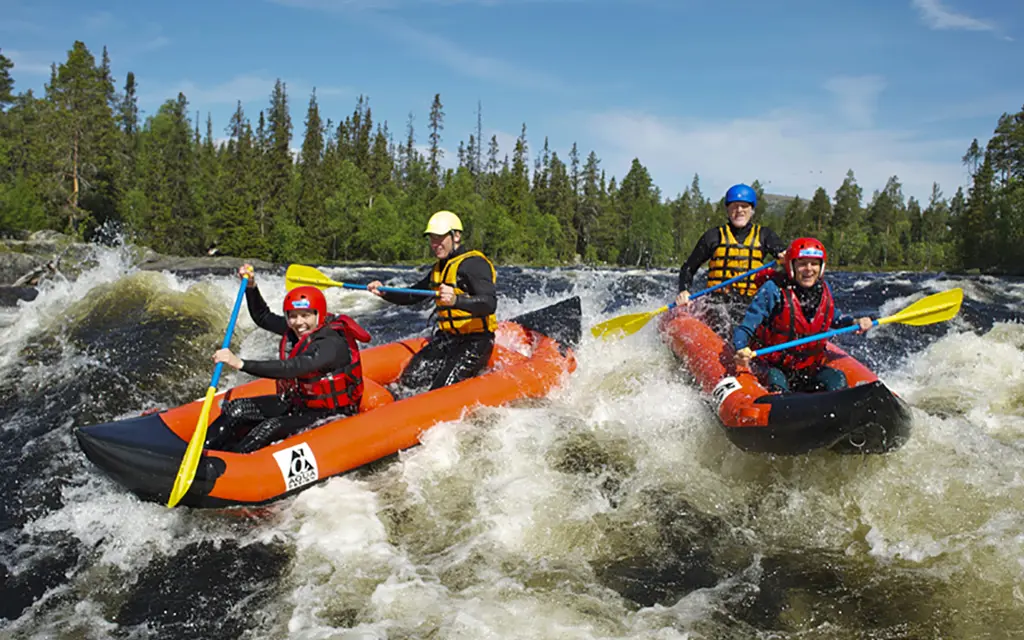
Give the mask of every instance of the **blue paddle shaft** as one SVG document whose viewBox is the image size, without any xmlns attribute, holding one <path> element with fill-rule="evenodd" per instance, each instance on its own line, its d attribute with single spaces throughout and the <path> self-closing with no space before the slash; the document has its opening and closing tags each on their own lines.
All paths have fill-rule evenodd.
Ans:
<svg viewBox="0 0 1024 640">
<path fill-rule="evenodd" d="M 688 300 L 692 300 L 729 285 L 736 282 L 747 278 L 761 271 L 774 266 L 776 261 L 774 260 L 753 270 L 744 273 L 729 279 L 718 284 L 695 293 L 689 295 Z M 668 305 L 666 310 L 670 310 L 678 305 L 674 301 Z"/>
<path fill-rule="evenodd" d="M 754 352 L 754 357 L 765 355 L 792 347 L 829 338 L 833 336 L 858 330 L 860 325 L 856 323 L 845 327 L 798 339 L 777 345 L 758 350 Z M 878 326 L 878 319 L 872 320 L 872 326 Z"/>
<path fill-rule="evenodd" d="M 729 279 L 706 289 L 690 295 L 688 300 L 692 300 L 724 287 L 736 282 L 747 278 L 759 272 L 769 268 L 775 265 L 775 260 L 772 261 L 752 270 Z"/>
<path fill-rule="evenodd" d="M 414 295 L 428 296 L 435 297 L 439 292 L 431 290 L 422 290 L 391 287 L 381 286 L 378 290 L 386 292 L 402 293 Z M 367 290 L 367 286 L 347 283 L 342 284 L 343 288 Z"/>
<path fill-rule="evenodd" d="M 239 289 L 225 335 L 221 347 L 221 349 L 229 347 L 234 328 L 239 314 L 241 305 L 248 283 L 249 276 L 247 275 L 242 278 L 241 285 Z M 218 362 L 215 367 L 210 386 L 216 388 L 222 371 L 224 363 Z"/>
</svg>

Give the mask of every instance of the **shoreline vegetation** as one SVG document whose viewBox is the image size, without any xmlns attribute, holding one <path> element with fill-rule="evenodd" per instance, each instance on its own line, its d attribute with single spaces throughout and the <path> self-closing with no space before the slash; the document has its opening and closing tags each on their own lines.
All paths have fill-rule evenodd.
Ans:
<svg viewBox="0 0 1024 640">
<path fill-rule="evenodd" d="M 439 93 L 433 96 L 425 129 L 426 151 L 421 153 L 413 113 L 397 138 L 388 123 L 375 121 L 368 97 L 360 96 L 352 112 L 336 122 L 320 113 L 315 90 L 309 97 L 300 140 L 295 139 L 287 87 L 279 79 L 270 91 L 268 107 L 251 118 L 239 102 L 220 142 L 210 115 L 192 114 L 185 94 L 179 94 L 143 120 L 137 102 L 139 83 L 131 71 L 117 89 L 105 46 L 98 61 L 83 42 L 75 41 L 63 62 L 55 63 L 41 98 L 29 90 L 15 94 L 11 61 L 0 53 L 0 236 L 51 229 L 88 242 L 110 242 L 115 236 L 167 256 L 238 256 L 272 263 L 418 265 L 431 261 L 421 233 L 429 213 L 443 208 L 457 212 L 466 226 L 464 243 L 487 253 L 498 265 L 615 268 L 679 268 L 703 232 L 726 221 L 722 199 L 703 194 L 698 173 L 683 193 L 666 198 L 638 157 L 623 177 L 607 175 L 595 151 L 584 154 L 575 143 L 565 158 L 528 135 L 525 122 L 512 149 L 500 149 L 496 136 L 484 139 L 483 106 L 478 102 L 476 127 L 458 145 L 456 169 L 443 168 L 444 108 Z M 773 228 L 784 240 L 811 234 L 827 244 L 832 268 L 848 271 L 911 271 L 1013 275 L 1024 273 L 1024 112 L 1002 114 L 987 145 L 971 141 L 962 159 L 971 174 L 971 186 L 947 198 L 936 183 L 927 202 L 905 197 L 897 175 L 867 197 L 852 168 L 833 195 L 819 187 L 810 199 L 765 193 L 754 176 L 736 176 L 736 182 L 750 182 L 760 196 L 754 220 Z"/>
</svg>

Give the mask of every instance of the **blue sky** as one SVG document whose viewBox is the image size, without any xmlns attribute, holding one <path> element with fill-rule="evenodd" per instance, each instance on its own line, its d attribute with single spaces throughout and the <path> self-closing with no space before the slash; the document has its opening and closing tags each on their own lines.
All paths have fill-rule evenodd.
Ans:
<svg viewBox="0 0 1024 640">
<path fill-rule="evenodd" d="M 482 104 L 484 136 L 496 134 L 505 154 L 525 121 L 531 156 L 539 152 L 545 136 L 563 159 L 575 141 L 584 156 L 594 149 L 607 173 L 622 178 L 634 156 L 646 165 L 666 197 L 676 197 L 698 172 L 705 194 L 717 198 L 731 183 L 760 179 L 769 192 L 810 196 L 819 184 L 832 194 L 851 167 L 868 197 L 894 173 L 902 179 L 905 194 L 927 199 L 936 180 L 948 197 L 967 179 L 960 159 L 972 138 L 987 141 L 999 115 L 1024 106 L 1024 3 L 1014 0 L 717 0 L 267 0 L 187 2 L 72 2 L 0 0 L 0 50 L 14 61 L 15 90 L 42 89 L 51 61 L 63 61 L 74 39 L 83 40 L 98 58 L 106 44 L 120 86 L 129 70 L 137 75 L 143 112 L 153 114 L 163 101 L 184 91 L 193 112 L 212 113 L 215 135 L 222 137 L 237 99 L 253 121 L 267 104 L 276 77 L 287 83 L 298 148 L 310 92 L 315 85 L 322 115 L 336 122 L 352 112 L 358 95 L 368 96 L 373 114 L 402 139 L 408 114 L 414 113 L 418 143 L 426 143 L 429 105 L 440 92 L 446 115 L 443 137 L 447 164 L 455 163 L 457 144 L 475 130 L 478 99 Z"/>
</svg>

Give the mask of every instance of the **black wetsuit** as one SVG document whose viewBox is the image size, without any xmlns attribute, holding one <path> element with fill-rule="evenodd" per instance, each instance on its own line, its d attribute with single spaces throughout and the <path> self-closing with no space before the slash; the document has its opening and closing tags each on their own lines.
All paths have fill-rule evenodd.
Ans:
<svg viewBox="0 0 1024 640">
<path fill-rule="evenodd" d="M 475 376 L 485 368 L 493 350 L 494 334 L 489 331 L 465 334 L 454 334 L 435 329 L 430 342 L 414 356 L 402 374 L 401 384 L 411 390 L 417 391 L 428 385 L 431 391 Z M 496 288 L 491 276 L 491 268 L 487 261 L 479 257 L 471 256 L 460 262 L 456 276 L 456 287 L 466 293 L 455 297 L 454 308 L 480 316 L 494 314 L 497 307 Z M 391 292 L 382 292 L 384 300 L 401 305 L 409 305 L 434 300 L 421 296 Z M 426 276 L 410 288 L 419 289 L 433 289 L 430 271 Z M 459 247 L 448 258 L 439 262 L 442 269 L 448 260 L 468 251 L 465 247 Z"/>
<path fill-rule="evenodd" d="M 222 405 L 222 413 L 209 427 L 206 444 L 209 449 L 247 453 L 299 432 L 318 421 L 336 415 L 354 415 L 359 406 L 350 406 L 343 409 L 326 410 L 310 409 L 290 398 L 279 395 L 269 395 L 229 400 Z M 334 371 L 351 364 L 352 356 L 345 336 L 325 325 L 313 332 L 306 350 L 294 357 L 282 360 L 245 360 L 241 371 L 257 377 L 277 379 L 289 379 L 319 371 Z M 286 318 L 271 311 L 256 286 L 246 289 L 246 299 L 249 312 L 257 326 L 279 335 L 287 335 L 289 351 L 299 339 L 288 327 Z"/>
</svg>

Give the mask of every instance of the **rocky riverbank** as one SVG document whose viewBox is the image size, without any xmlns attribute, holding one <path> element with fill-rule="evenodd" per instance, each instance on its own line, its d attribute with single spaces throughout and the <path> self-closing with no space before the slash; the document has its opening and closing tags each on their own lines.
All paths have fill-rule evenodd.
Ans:
<svg viewBox="0 0 1024 640">
<path fill-rule="evenodd" d="M 13 238 L 0 239 L 0 306 L 13 306 L 20 300 L 33 300 L 38 294 L 38 286 L 48 278 L 62 277 L 74 280 L 84 271 L 95 266 L 97 245 L 79 242 L 68 236 L 54 231 L 45 230 Z M 164 271 L 197 276 L 208 274 L 225 274 L 234 272 L 243 262 L 250 262 L 258 269 L 273 269 L 277 266 L 264 261 L 222 256 L 183 257 L 162 255 L 148 248 L 130 246 L 125 248 L 133 264 L 141 270 Z"/>
</svg>

